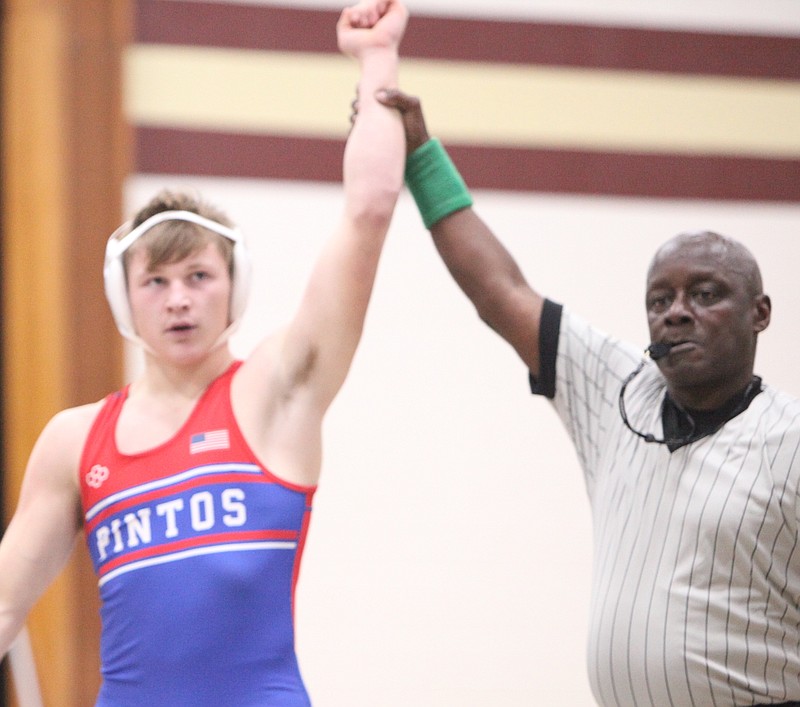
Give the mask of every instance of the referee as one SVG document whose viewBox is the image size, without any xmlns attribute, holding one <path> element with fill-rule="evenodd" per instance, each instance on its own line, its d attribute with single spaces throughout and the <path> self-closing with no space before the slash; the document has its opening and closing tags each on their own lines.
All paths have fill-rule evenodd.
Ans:
<svg viewBox="0 0 800 707">
<path fill-rule="evenodd" d="M 548 397 L 567 428 L 582 464 L 595 521 L 595 552 L 588 646 L 590 684 L 597 702 L 606 707 L 800 705 L 800 537 L 800 401 L 763 383 L 753 372 L 757 338 L 770 322 L 771 302 L 763 292 L 758 265 L 746 247 L 717 233 L 679 234 L 656 251 L 647 275 L 646 310 L 652 342 L 645 357 L 638 348 L 601 333 L 567 308 L 542 297 L 529 286 L 514 260 L 472 208 L 472 198 L 440 142 L 429 138 L 418 99 L 395 91 L 384 101 L 403 113 L 408 145 L 406 181 L 442 259 L 483 320 L 511 344 L 529 369 L 532 392 Z"/>
</svg>

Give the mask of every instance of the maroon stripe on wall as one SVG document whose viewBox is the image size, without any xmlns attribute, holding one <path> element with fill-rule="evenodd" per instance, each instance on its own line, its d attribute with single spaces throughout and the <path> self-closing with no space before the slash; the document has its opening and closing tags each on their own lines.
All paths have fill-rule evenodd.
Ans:
<svg viewBox="0 0 800 707">
<path fill-rule="evenodd" d="M 283 7 L 243 5 L 208 2 L 186 2 L 167 0 L 136 0 L 134 41 L 140 43 L 157 43 L 261 50 L 311 52 L 338 52 L 335 26 L 340 13 L 335 11 L 292 9 Z"/>
<path fill-rule="evenodd" d="M 800 200 L 800 161 L 745 157 L 599 152 L 570 150 L 494 148 L 454 146 L 448 150 L 471 186 L 483 188 L 585 194 L 697 199 L 795 202 Z"/>
<path fill-rule="evenodd" d="M 200 131 L 146 127 L 138 127 L 135 131 L 135 172 L 227 177 L 335 182 L 341 181 L 344 141 L 297 137 L 281 137 L 210 131 Z"/>
<path fill-rule="evenodd" d="M 501 190 L 648 197 L 781 202 L 800 202 L 800 160 L 787 160 L 740 157 L 624 153 L 484 147 L 451 145 L 448 149 L 470 187 Z M 141 127 L 136 130 L 136 172 L 145 173 L 334 182 L 340 182 L 343 141 L 307 138 L 251 135 Z"/>
<path fill-rule="evenodd" d="M 762 78 L 800 79 L 800 37 L 693 32 L 554 23 L 433 17 L 415 14 L 411 19 L 401 48 L 403 56 L 430 59 L 563 66 Z M 339 13 L 335 11 L 206 2 L 184 2 L 172 0 L 136 0 L 135 42 L 299 52 L 336 52 L 335 24 Z"/>
</svg>

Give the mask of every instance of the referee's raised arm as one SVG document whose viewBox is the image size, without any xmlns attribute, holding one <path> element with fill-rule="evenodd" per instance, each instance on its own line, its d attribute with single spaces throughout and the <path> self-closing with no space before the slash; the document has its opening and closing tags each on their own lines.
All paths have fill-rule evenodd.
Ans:
<svg viewBox="0 0 800 707">
<path fill-rule="evenodd" d="M 532 374 L 538 376 L 540 367 L 539 346 L 539 328 L 544 298 L 528 284 L 514 258 L 472 207 L 472 199 L 462 178 L 440 141 L 428 135 L 419 99 L 397 90 L 388 91 L 383 103 L 400 109 L 405 128 L 407 143 L 406 183 L 416 202 L 425 225 L 431 232 L 436 248 L 456 282 L 473 304 L 482 320 L 513 346 Z"/>
</svg>

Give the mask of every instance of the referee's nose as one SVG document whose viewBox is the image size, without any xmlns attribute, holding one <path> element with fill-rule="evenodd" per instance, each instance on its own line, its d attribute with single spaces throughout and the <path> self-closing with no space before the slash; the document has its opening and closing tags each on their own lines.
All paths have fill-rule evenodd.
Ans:
<svg viewBox="0 0 800 707">
<path fill-rule="evenodd" d="M 663 314 L 663 321 L 666 325 L 673 326 L 685 324 L 689 323 L 693 320 L 694 314 L 688 294 L 684 292 L 677 292 L 671 302 L 669 306 Z"/>
</svg>

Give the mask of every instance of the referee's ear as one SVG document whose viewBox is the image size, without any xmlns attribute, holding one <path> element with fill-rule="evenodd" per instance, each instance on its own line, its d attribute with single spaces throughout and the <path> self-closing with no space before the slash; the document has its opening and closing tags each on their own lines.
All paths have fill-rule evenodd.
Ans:
<svg viewBox="0 0 800 707">
<path fill-rule="evenodd" d="M 771 301 L 769 296 L 765 294 L 756 296 L 754 304 L 754 313 L 753 330 L 756 335 L 765 330 L 770 323 L 771 315 Z"/>
</svg>

